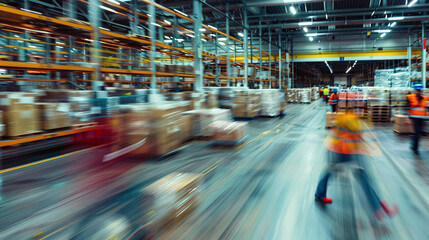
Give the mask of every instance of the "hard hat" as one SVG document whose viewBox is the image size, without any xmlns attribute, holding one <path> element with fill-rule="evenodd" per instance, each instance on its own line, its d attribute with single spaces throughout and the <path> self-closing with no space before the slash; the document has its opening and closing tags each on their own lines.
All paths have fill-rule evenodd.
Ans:
<svg viewBox="0 0 429 240">
<path fill-rule="evenodd" d="M 335 89 L 334 87 L 333 92 L 336 93 L 337 91 L 336 87 Z"/>
<path fill-rule="evenodd" d="M 423 89 L 423 85 L 421 84 L 415 84 L 413 87 L 414 90 L 422 90 Z"/>
</svg>

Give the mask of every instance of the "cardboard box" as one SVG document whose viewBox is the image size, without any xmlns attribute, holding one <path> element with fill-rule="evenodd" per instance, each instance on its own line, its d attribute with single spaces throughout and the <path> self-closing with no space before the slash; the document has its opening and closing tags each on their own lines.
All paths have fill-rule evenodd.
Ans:
<svg viewBox="0 0 429 240">
<path fill-rule="evenodd" d="M 219 141 L 238 141 L 244 138 L 247 130 L 247 122 L 238 122 L 222 121 L 218 121 L 211 124 L 210 125 L 210 129 L 211 127 L 213 133 L 212 138 L 212 140 Z"/>
<path fill-rule="evenodd" d="M 70 106 L 68 103 L 37 103 L 36 105 L 40 113 L 39 117 L 41 124 L 41 129 L 46 130 L 61 128 L 70 127 L 72 124 L 71 120 L 69 116 Z"/>
<path fill-rule="evenodd" d="M 395 115 L 394 118 L 394 130 L 396 133 L 405 134 L 410 133 L 414 133 L 414 129 L 412 123 L 412 122 L 407 115 Z"/>
</svg>

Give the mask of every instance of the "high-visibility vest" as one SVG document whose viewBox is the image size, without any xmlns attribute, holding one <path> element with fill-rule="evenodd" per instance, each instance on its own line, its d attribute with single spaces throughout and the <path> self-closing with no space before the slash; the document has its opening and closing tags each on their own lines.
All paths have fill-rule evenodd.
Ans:
<svg viewBox="0 0 429 240">
<path fill-rule="evenodd" d="M 325 96 L 329 95 L 329 89 L 327 88 L 326 87 L 323 91 L 324 95 L 327 95 Z"/>
<path fill-rule="evenodd" d="M 367 126 L 362 120 L 358 119 L 355 115 L 350 113 L 344 114 L 338 114 L 334 122 L 330 133 L 326 138 L 324 143 L 328 150 L 341 154 L 355 154 L 371 156 L 381 156 L 381 149 L 376 138 L 375 130 Z"/>
<path fill-rule="evenodd" d="M 329 104 L 338 104 L 338 95 L 336 93 L 332 93 L 329 99 Z"/>
<path fill-rule="evenodd" d="M 407 95 L 410 105 L 409 114 L 412 116 L 424 117 L 427 116 L 427 106 L 429 99 L 429 97 L 423 96 L 422 95 L 423 98 L 420 102 L 415 94 L 409 94 L 411 95 Z"/>
</svg>

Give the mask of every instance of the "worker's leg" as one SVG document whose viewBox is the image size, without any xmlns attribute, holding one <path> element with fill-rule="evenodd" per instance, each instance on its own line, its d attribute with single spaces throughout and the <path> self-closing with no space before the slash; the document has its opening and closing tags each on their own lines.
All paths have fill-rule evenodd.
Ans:
<svg viewBox="0 0 429 240">
<path fill-rule="evenodd" d="M 357 177 L 359 181 L 371 207 L 373 211 L 379 210 L 381 206 L 380 201 L 380 200 L 372 186 L 370 185 L 369 178 L 366 172 L 362 169 L 358 169 L 356 172 Z"/>
<path fill-rule="evenodd" d="M 412 142 L 411 147 L 413 151 L 418 152 L 418 145 L 420 137 L 420 136 L 422 133 L 422 123 L 421 119 L 413 118 L 411 119 L 413 124 L 414 130 L 414 135 L 412 139 Z"/>
<path fill-rule="evenodd" d="M 336 104 L 332 104 L 331 106 L 332 108 L 332 112 L 336 112 L 337 106 Z"/>
<path fill-rule="evenodd" d="M 330 171 L 328 170 L 326 170 L 326 171 L 321 179 L 318 184 L 315 195 L 316 198 L 321 199 L 325 198 L 327 193 L 327 185 L 329 178 L 331 175 Z"/>
</svg>

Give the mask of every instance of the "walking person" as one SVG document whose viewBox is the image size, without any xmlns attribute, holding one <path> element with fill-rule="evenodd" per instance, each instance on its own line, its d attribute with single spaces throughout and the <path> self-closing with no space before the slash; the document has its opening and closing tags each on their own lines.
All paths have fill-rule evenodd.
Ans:
<svg viewBox="0 0 429 240">
<path fill-rule="evenodd" d="M 407 95 L 408 105 L 408 113 L 411 120 L 413 124 L 414 130 L 414 135 L 412 139 L 411 146 L 412 151 L 417 155 L 419 155 L 419 143 L 420 137 L 423 133 L 425 120 L 429 119 L 428 118 L 428 113 L 427 113 L 429 101 L 429 97 L 420 95 L 423 88 L 423 84 L 417 84 L 413 86 L 414 90 L 414 94 Z"/>
<path fill-rule="evenodd" d="M 328 103 L 328 99 L 330 91 L 329 88 L 328 84 L 324 89 L 323 91 L 324 99 L 325 103 Z"/>
<path fill-rule="evenodd" d="M 375 134 L 372 129 L 365 127 L 364 123 L 352 113 L 347 113 L 337 116 L 333 124 L 332 130 L 325 140 L 325 144 L 328 150 L 328 155 L 330 164 L 318 184 L 315 195 L 315 200 L 325 204 L 332 203 L 332 199 L 327 197 L 327 188 L 329 178 L 340 169 L 346 167 L 350 168 L 357 165 L 358 167 L 352 168 L 356 174 L 358 180 L 373 211 L 375 216 L 378 220 L 382 221 L 383 217 L 387 215 L 392 216 L 396 214 L 398 210 L 396 204 L 392 210 L 387 206 L 386 202 L 380 200 L 370 183 L 370 179 L 365 170 L 365 162 L 369 156 L 374 156 L 381 155 L 381 151 L 375 138 Z"/>
<path fill-rule="evenodd" d="M 332 108 L 332 112 L 336 112 L 337 111 L 338 101 L 338 96 L 337 89 L 334 88 L 332 91 L 332 93 L 329 98 L 329 101 L 328 101 Z"/>
</svg>

